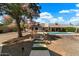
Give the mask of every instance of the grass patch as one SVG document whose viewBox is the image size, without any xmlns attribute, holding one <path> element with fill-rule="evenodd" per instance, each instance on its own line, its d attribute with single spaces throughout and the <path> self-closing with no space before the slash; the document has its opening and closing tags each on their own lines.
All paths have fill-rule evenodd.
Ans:
<svg viewBox="0 0 79 59">
<path fill-rule="evenodd" d="M 35 44 L 44 43 L 46 42 L 33 42 Z"/>
<path fill-rule="evenodd" d="M 48 50 L 48 48 L 42 47 L 32 47 L 32 50 Z"/>
</svg>

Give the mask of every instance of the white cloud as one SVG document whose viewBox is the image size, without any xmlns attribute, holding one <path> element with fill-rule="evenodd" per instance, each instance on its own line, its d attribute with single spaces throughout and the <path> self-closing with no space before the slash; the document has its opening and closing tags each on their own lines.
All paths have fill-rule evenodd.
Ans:
<svg viewBox="0 0 79 59">
<path fill-rule="evenodd" d="M 79 12 L 79 9 L 70 9 L 71 12 Z"/>
<path fill-rule="evenodd" d="M 76 4 L 76 7 L 79 7 L 79 4 Z"/>
<path fill-rule="evenodd" d="M 47 12 L 42 12 L 40 15 L 40 19 L 39 17 L 36 21 L 35 19 L 36 22 L 47 23 L 52 23 L 52 24 L 56 23 L 63 24 L 67 24 L 65 25 L 72 23 L 74 25 L 79 25 L 79 14 L 70 18 L 69 20 L 65 20 L 62 16 L 60 17 L 55 17 L 51 14 Z"/>
<path fill-rule="evenodd" d="M 64 21 L 63 17 L 58 17 L 56 19 L 53 15 L 47 12 L 44 12 L 40 13 L 40 18 L 39 18 L 35 21 L 39 22 L 46 23 L 53 23 L 54 24 L 55 23 L 64 24 L 65 20 Z"/>
<path fill-rule="evenodd" d="M 54 17 L 49 13 L 47 12 L 42 12 L 44 13 L 40 13 L 40 17 L 43 18 L 49 18 L 47 19 L 52 18 Z"/>
<path fill-rule="evenodd" d="M 57 22 L 61 24 L 65 24 L 65 19 L 64 21 L 63 17 L 58 17 L 57 20 Z"/>
<path fill-rule="evenodd" d="M 38 22 L 45 23 L 50 23 L 50 21 L 53 17 L 50 13 L 46 12 L 42 12 L 41 14 L 40 12 L 40 19 L 39 17 L 36 21 Z"/>
<path fill-rule="evenodd" d="M 79 17 L 79 13 L 76 13 L 76 16 Z"/>
<path fill-rule="evenodd" d="M 58 17 L 56 18 L 52 18 L 50 21 L 50 23 L 54 23 L 65 24 L 65 19 L 64 21 L 63 17 Z"/>
<path fill-rule="evenodd" d="M 63 10 L 59 11 L 59 13 L 69 13 L 71 11 L 69 10 Z"/>
<path fill-rule="evenodd" d="M 72 12 L 79 13 L 79 9 L 71 9 L 67 10 L 62 10 L 58 12 L 60 13 L 68 13 Z"/>
<path fill-rule="evenodd" d="M 67 10 L 62 10 L 58 12 L 60 13 L 64 13 L 75 12 L 79 12 L 79 9 L 71 9 Z M 79 4 L 74 5 L 79 8 Z"/>
<path fill-rule="evenodd" d="M 79 25 L 79 17 L 72 17 L 69 22 L 70 23 L 72 23 L 74 25 Z"/>
<path fill-rule="evenodd" d="M 71 9 L 67 10 L 62 10 L 58 12 L 60 13 L 64 13 L 75 12 L 79 12 L 79 9 Z M 74 5 L 77 7 L 79 7 L 79 4 Z"/>
<path fill-rule="evenodd" d="M 59 13 L 67 13 L 74 12 L 74 17 L 73 15 L 70 19 L 65 22 L 63 22 L 67 24 L 72 23 L 74 25 L 79 25 L 79 9 L 68 9 L 70 10 L 66 10 L 62 11 L 64 10 L 59 11 Z"/>
</svg>

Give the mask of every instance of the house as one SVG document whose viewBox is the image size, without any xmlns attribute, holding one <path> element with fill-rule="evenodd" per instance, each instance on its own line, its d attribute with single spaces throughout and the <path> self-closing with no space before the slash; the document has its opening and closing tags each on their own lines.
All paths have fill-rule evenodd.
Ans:
<svg viewBox="0 0 79 59">
<path fill-rule="evenodd" d="M 43 29 L 43 27 L 37 22 L 35 22 L 32 26 L 32 30 L 42 31 Z"/>
</svg>

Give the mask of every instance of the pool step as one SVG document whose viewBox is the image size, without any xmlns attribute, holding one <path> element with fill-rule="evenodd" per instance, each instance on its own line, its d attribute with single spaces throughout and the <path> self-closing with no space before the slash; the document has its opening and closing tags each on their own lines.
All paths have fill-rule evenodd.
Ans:
<svg viewBox="0 0 79 59">
<path fill-rule="evenodd" d="M 47 50 L 32 50 L 30 54 L 30 56 L 50 56 L 49 51 Z"/>
</svg>

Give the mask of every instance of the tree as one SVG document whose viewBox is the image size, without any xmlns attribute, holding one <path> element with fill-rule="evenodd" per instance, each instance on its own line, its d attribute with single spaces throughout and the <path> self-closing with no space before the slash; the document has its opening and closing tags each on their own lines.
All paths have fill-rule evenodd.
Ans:
<svg viewBox="0 0 79 59">
<path fill-rule="evenodd" d="M 13 19 L 11 19 L 13 18 L 8 15 L 4 15 L 3 17 L 4 19 L 3 23 L 5 24 L 3 25 L 7 25 L 11 24 Z"/>
<path fill-rule="evenodd" d="M 30 20 L 30 24 L 29 24 L 32 28 L 33 22 L 32 18 L 33 19 L 34 18 L 38 18 L 39 16 L 40 11 L 41 7 L 40 8 L 39 4 L 35 3 L 30 3 L 29 5 L 28 3 L 27 10 L 28 13 L 27 18 L 31 19 Z M 24 9 L 26 9 L 26 6 L 24 6 Z M 24 5 L 25 5 L 25 4 L 24 3 Z"/>
<path fill-rule="evenodd" d="M 22 35 L 20 25 L 20 18 L 19 18 L 21 15 L 22 11 L 20 7 L 20 4 L 2 4 L 0 8 L 1 9 L 5 11 L 6 11 L 7 15 L 8 14 L 16 20 L 17 27 L 18 33 L 18 37 L 22 37 Z"/>
<path fill-rule="evenodd" d="M 6 4 L 0 4 L 0 11 L 4 12 L 2 11 L 4 11 L 9 15 L 16 20 L 17 27 L 18 33 L 18 37 L 22 37 L 21 27 L 20 26 L 21 16 L 24 15 L 25 15 L 29 18 L 30 18 L 31 21 L 33 18 L 33 17 L 37 17 L 38 13 L 39 13 L 39 9 L 36 3 L 24 3 L 26 4 L 15 3 L 11 4 L 13 3 L 8 3 Z M 34 14 L 33 15 L 33 13 L 34 13 Z"/>
</svg>

